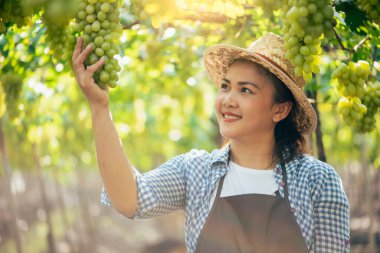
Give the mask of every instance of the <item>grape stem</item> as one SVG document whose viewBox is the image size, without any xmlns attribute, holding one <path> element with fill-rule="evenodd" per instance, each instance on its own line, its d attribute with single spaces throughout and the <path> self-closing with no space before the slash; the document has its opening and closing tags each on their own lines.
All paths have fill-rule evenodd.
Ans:
<svg viewBox="0 0 380 253">
<path fill-rule="evenodd" d="M 370 38 L 368 35 L 364 38 L 357 44 L 352 48 L 348 48 L 342 44 L 342 39 L 339 35 L 335 29 L 334 27 L 333 30 L 333 31 L 338 42 L 342 49 L 343 50 L 347 51 L 351 53 L 356 53 L 359 48 Z"/>
</svg>

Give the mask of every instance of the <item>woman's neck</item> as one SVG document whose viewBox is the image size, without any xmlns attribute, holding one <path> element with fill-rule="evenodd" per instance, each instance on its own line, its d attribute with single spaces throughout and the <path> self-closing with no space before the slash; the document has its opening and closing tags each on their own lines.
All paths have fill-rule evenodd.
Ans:
<svg viewBox="0 0 380 253">
<path fill-rule="evenodd" d="M 233 140 L 230 141 L 230 148 L 231 146 L 230 155 L 230 159 L 241 166 L 249 168 L 260 169 L 264 170 L 267 169 L 273 169 L 277 162 L 273 159 L 273 155 L 275 144 L 274 135 L 273 138 L 258 138 L 257 140 L 249 142 L 244 142 Z"/>
</svg>

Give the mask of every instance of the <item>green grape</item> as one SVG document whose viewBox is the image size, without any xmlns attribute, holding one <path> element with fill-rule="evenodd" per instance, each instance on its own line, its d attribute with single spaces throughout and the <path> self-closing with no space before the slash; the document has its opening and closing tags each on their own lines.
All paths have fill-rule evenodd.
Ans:
<svg viewBox="0 0 380 253">
<path fill-rule="evenodd" d="M 99 48 L 96 48 L 95 53 L 96 55 L 100 57 L 104 55 L 104 53 L 103 49 Z"/>
<path fill-rule="evenodd" d="M 101 46 L 101 47 L 104 51 L 108 51 L 111 47 L 111 44 L 110 43 L 106 41 L 107 42 L 104 42 Z"/>
<path fill-rule="evenodd" d="M 93 43 L 94 49 L 85 62 L 87 66 L 96 63 L 100 58 L 104 58 L 105 63 L 99 70 L 94 73 L 94 79 L 101 88 L 105 88 L 108 84 L 109 87 L 115 87 L 118 80 L 117 72 L 121 69 L 117 61 L 114 57 L 118 50 L 117 38 L 122 31 L 119 20 L 118 2 L 113 0 L 81 0 L 80 7 L 77 13 L 76 18 L 77 27 L 82 28 L 79 32 L 83 38 L 86 45 Z M 84 9 L 86 15 L 83 14 Z"/>
<path fill-rule="evenodd" d="M 100 22 L 96 20 L 93 24 L 92 22 L 92 29 L 94 32 L 98 32 L 100 29 Z M 97 37 L 96 35 L 95 38 Z"/>
<path fill-rule="evenodd" d="M 108 3 L 106 2 L 102 4 L 101 7 L 101 11 L 105 13 L 109 12 L 111 9 L 111 5 Z"/>
<path fill-rule="evenodd" d="M 91 14 L 95 12 L 95 6 L 90 4 L 88 5 L 87 5 L 85 9 L 87 13 L 87 14 Z"/>
<path fill-rule="evenodd" d="M 107 74 L 109 73 L 105 71 L 101 71 L 100 74 L 100 80 L 103 82 L 107 82 L 110 78 L 110 74 Z"/>
<path fill-rule="evenodd" d="M 104 42 L 104 38 L 100 36 L 97 36 L 94 41 L 95 45 L 98 47 L 102 46 L 103 42 Z"/>
<path fill-rule="evenodd" d="M 86 19 L 87 23 L 88 23 L 92 24 L 96 19 L 96 15 L 94 14 L 89 14 L 91 15 L 87 15 Z"/>
<path fill-rule="evenodd" d="M 101 24 L 101 27 L 104 29 L 108 29 L 110 26 L 110 22 L 108 20 L 104 20 Z"/>
<path fill-rule="evenodd" d="M 105 12 L 101 11 L 99 13 L 98 11 L 97 17 L 99 21 L 106 21 L 107 15 Z"/>
</svg>

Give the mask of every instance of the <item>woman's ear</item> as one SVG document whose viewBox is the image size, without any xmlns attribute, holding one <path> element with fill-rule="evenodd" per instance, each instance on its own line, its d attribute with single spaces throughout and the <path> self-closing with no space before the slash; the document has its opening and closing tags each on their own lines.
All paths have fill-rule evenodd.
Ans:
<svg viewBox="0 0 380 253">
<path fill-rule="evenodd" d="M 276 123 L 287 117 L 290 112 L 292 108 L 292 102 L 290 101 L 286 101 L 288 102 L 280 103 L 276 103 L 273 107 L 273 121 Z"/>
</svg>

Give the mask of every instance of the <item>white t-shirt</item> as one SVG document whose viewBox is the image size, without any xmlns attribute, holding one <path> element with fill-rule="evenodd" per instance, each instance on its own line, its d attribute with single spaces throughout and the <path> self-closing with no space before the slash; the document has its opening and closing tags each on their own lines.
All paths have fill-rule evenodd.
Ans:
<svg viewBox="0 0 380 253">
<path fill-rule="evenodd" d="M 229 170 L 225 177 L 223 185 L 220 196 L 222 197 L 238 195 L 247 194 L 262 194 L 275 195 L 275 193 L 278 189 L 278 185 L 276 183 L 274 174 L 273 169 L 263 170 L 254 169 L 243 167 L 229 160 Z M 218 185 L 214 191 L 211 199 L 210 208 L 211 209 L 214 200 L 216 196 Z"/>
</svg>

